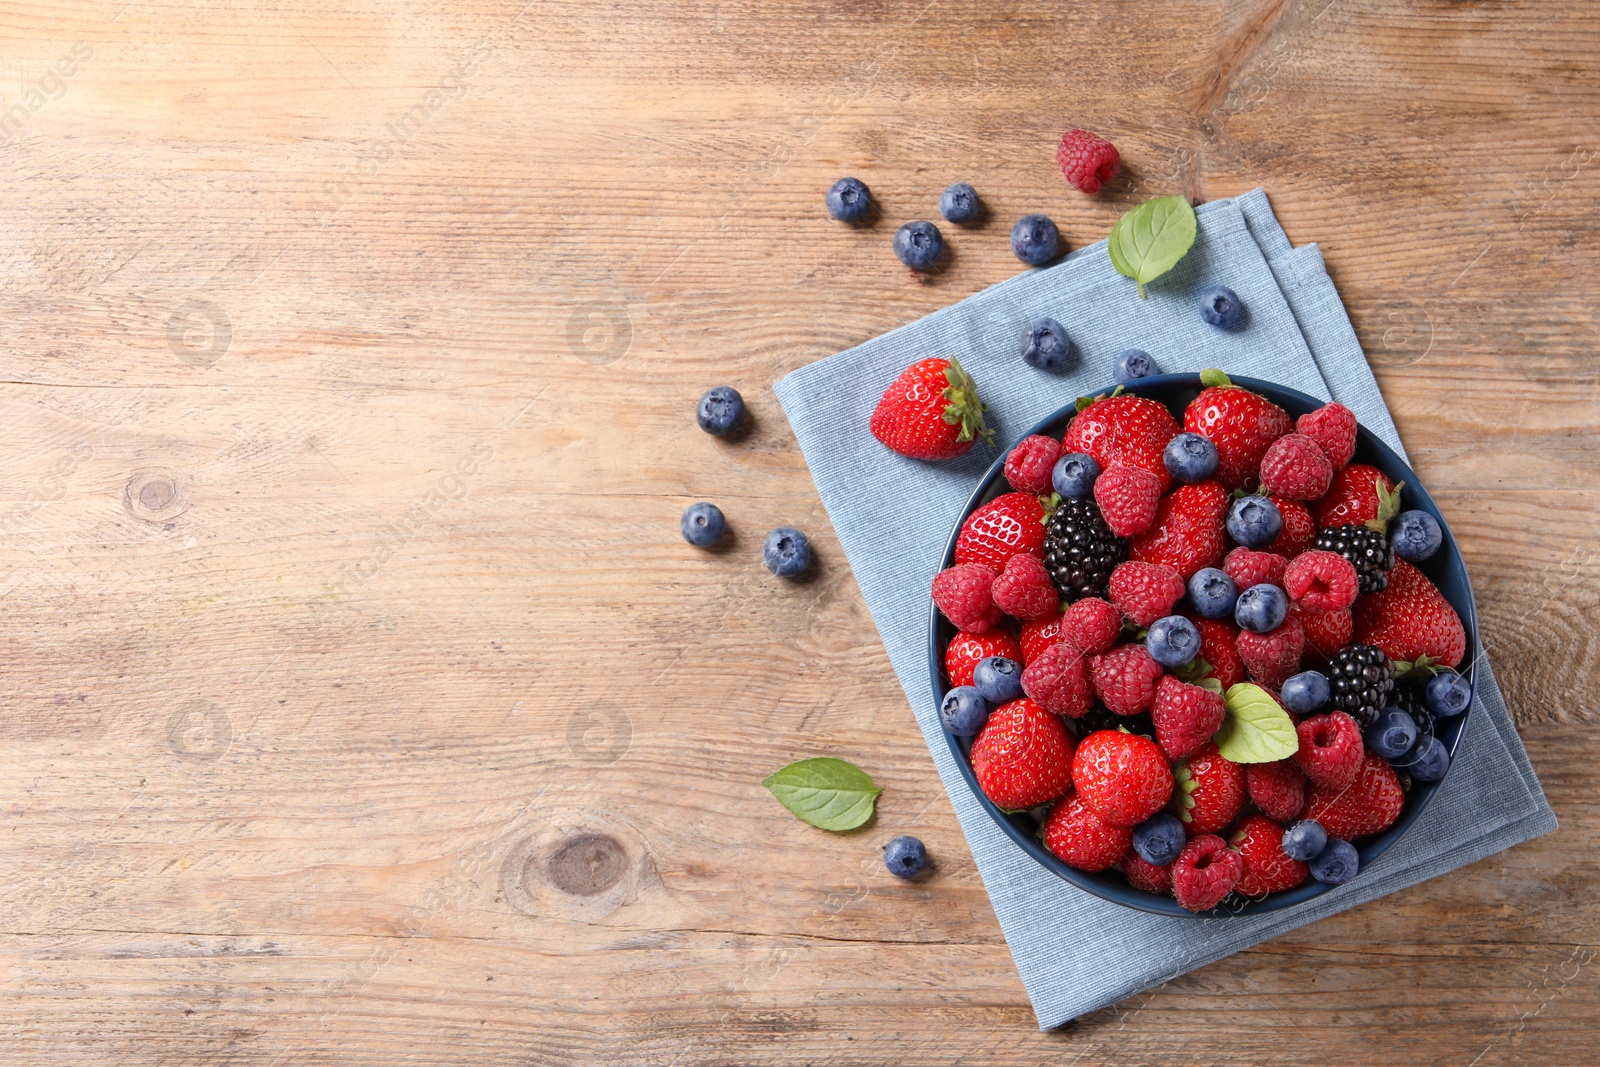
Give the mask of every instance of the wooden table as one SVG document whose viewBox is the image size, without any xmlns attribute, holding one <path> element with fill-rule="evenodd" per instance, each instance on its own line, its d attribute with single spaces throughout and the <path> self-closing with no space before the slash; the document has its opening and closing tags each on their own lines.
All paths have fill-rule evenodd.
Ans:
<svg viewBox="0 0 1600 1067">
<path fill-rule="evenodd" d="M 154 0 L 70 0 L 17 7 L 5 17 L 0 525 L 6 623 L 0 950 L 5 1064 L 615 1064 L 1590 1063 L 1600 996 L 1600 820 L 1594 813 L 1600 491 L 1596 396 L 1600 21 L 1584 3 L 957 4 L 488 2 L 182 5 Z M 1250 950 L 1049 1034 L 1038 1033 L 981 883 L 770 386 L 790 370 L 955 301 L 1017 272 L 1005 235 L 1019 213 L 1049 212 L 1074 248 L 1100 238 L 1127 206 L 1155 193 L 1216 199 L 1261 184 L 1296 242 L 1319 241 L 1421 474 L 1451 517 L 1478 586 L 1483 633 L 1562 832 Z M 821 753 L 859 761 L 885 789 L 876 823 L 854 835 L 817 832 L 782 812 L 759 779 L 790 759 Z M 993 221 L 956 236 L 944 271 L 921 280 L 896 264 L 889 237 L 959 179 L 979 188 Z M 1128 161 L 1126 179 L 1094 199 L 1065 187 L 1051 154 L 1069 124 L 1108 134 Z M 761 536 L 783 522 L 811 532 L 820 562 L 814 581 L 786 586 L 759 566 Z M 691 420 L 696 397 L 718 382 L 744 391 L 755 425 L 742 441 L 709 439 Z M 866 179 L 884 207 L 876 227 L 854 231 L 825 217 L 822 192 L 843 173 Z M 737 536 L 714 556 L 685 548 L 676 521 L 694 499 L 719 501 Z M 939 868 L 926 884 L 898 884 L 878 864 L 884 840 L 921 835 Z"/>
</svg>

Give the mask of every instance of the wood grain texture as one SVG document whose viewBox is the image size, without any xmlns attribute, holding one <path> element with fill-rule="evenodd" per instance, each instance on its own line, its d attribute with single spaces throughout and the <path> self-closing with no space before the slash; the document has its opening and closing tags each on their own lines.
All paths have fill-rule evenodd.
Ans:
<svg viewBox="0 0 1600 1067">
<path fill-rule="evenodd" d="M 0 584 L 7 683 L 0 746 L 0 1062 L 20 1064 L 414 1064 L 549 1065 L 1232 1063 L 1584 1064 L 1600 1012 L 1600 821 L 1593 815 L 1600 616 L 1599 342 L 1600 11 L 1574 0 L 1494 4 L 1333 0 L 1215 4 L 835 3 L 336 0 L 319 4 L 73 1 L 11 5 L 0 50 Z M 1039 1034 L 964 842 L 769 386 L 786 372 L 1012 276 L 1008 221 L 1042 209 L 1081 247 L 1146 195 L 1221 197 L 1265 185 L 1294 241 L 1320 243 L 1418 468 L 1452 520 L 1478 585 L 1484 636 L 1562 832 L 1245 952 L 1048 1034 Z M 762 791 L 760 777 L 802 754 L 853 758 L 886 789 L 874 823 L 834 836 L 798 824 Z M 989 223 L 954 233 L 944 269 L 920 279 L 895 263 L 889 237 L 959 179 L 981 190 Z M 1056 137 L 1074 123 L 1111 136 L 1128 162 L 1124 179 L 1094 199 L 1065 188 L 1051 158 Z M 759 538 L 780 522 L 810 531 L 820 564 L 812 580 L 786 586 L 759 568 Z M 726 381 L 751 400 L 755 425 L 740 441 L 709 440 L 689 418 L 700 391 Z M 709 556 L 684 549 L 675 521 L 693 499 L 719 501 L 735 529 L 731 546 Z M 858 230 L 828 220 L 821 193 L 845 172 L 871 184 L 882 214 Z M 938 864 L 927 883 L 896 884 L 877 860 L 886 839 L 918 833 Z"/>
</svg>

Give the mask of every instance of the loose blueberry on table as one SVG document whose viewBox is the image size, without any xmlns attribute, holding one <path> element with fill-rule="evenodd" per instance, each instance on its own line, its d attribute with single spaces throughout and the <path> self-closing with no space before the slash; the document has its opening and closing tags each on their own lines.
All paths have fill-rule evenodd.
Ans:
<svg viewBox="0 0 1600 1067">
<path fill-rule="evenodd" d="M 969 183 L 957 183 L 950 186 L 940 195 L 940 213 L 947 221 L 958 224 L 964 224 L 976 221 L 981 213 L 981 203 L 976 192 Z"/>
<path fill-rule="evenodd" d="M 743 398 L 739 392 L 728 386 L 716 386 L 704 393 L 696 407 L 696 420 L 700 428 L 707 433 L 718 436 L 728 434 L 739 426 L 744 416 L 745 408 Z"/>
<path fill-rule="evenodd" d="M 1051 219 L 1038 213 L 1022 216 L 1014 225 L 1011 234 L 1011 247 L 1018 259 L 1031 266 L 1042 266 L 1056 258 L 1060 245 L 1059 231 Z"/>
<path fill-rule="evenodd" d="M 893 246 L 895 254 L 906 266 L 919 271 L 929 270 L 935 266 L 943 254 L 944 246 L 943 236 L 934 224 L 924 221 L 913 221 L 901 226 L 894 235 Z"/>
<path fill-rule="evenodd" d="M 871 196 L 867 186 L 854 177 L 846 177 L 838 180 L 830 189 L 826 197 L 828 211 L 836 220 L 847 222 L 856 222 L 866 217 L 871 207 Z"/>
</svg>

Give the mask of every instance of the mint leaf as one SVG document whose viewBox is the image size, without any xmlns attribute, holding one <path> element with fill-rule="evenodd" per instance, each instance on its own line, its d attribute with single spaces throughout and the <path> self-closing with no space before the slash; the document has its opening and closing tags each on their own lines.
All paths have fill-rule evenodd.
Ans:
<svg viewBox="0 0 1600 1067">
<path fill-rule="evenodd" d="M 1225 694 L 1226 718 L 1213 739 L 1223 757 L 1240 764 L 1273 762 L 1290 757 L 1298 750 L 1298 737 L 1292 720 L 1267 691 L 1252 683 L 1239 683 L 1230 687 Z"/>
<path fill-rule="evenodd" d="M 1196 235 L 1196 218 L 1192 208 L 1183 196 L 1168 196 L 1151 200 L 1128 211 L 1115 224 L 1108 241 L 1108 251 L 1114 268 L 1120 273 L 1136 280 L 1141 299 L 1145 297 L 1145 285 L 1172 269 L 1192 246 Z"/>
<path fill-rule="evenodd" d="M 807 823 L 830 831 L 844 831 L 860 827 L 872 816 L 876 799 L 882 792 L 864 771 L 847 761 L 830 757 L 816 757 L 793 762 L 765 778 L 762 783 L 788 810 Z"/>
</svg>

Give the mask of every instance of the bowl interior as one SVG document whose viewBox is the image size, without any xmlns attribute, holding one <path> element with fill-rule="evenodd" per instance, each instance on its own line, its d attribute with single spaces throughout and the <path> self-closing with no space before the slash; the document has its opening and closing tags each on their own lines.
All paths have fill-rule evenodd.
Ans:
<svg viewBox="0 0 1600 1067">
<path fill-rule="evenodd" d="M 1475 609 L 1467 574 L 1452 533 L 1432 498 L 1397 454 L 1363 426 L 1359 429 L 1355 462 L 1371 464 L 1396 483 L 1404 482 L 1403 508 L 1425 510 L 1439 522 L 1444 536 L 1439 552 L 1419 566 L 1457 611 L 1466 630 L 1468 657 L 1460 671 L 1475 688 L 1477 636 Z M 1072 868 L 1045 849 L 1037 836 L 1038 821 L 1026 813 L 1007 813 L 990 802 L 978 786 L 969 759 L 971 740 L 945 735 L 969 789 L 995 822 L 1015 843 L 1049 871 L 1099 897 L 1146 912 L 1190 917 L 1173 899 L 1133 889 L 1118 872 L 1089 873 Z M 1410 782 L 1403 813 L 1385 833 L 1365 839 L 1357 846 L 1363 871 L 1405 834 L 1442 783 Z M 1183 410 L 1202 388 L 1196 374 L 1148 377 L 1125 390 L 1163 403 L 1181 420 Z M 1267 912 L 1292 906 L 1334 888 L 1314 881 L 1288 891 L 1244 901 L 1232 897 L 1206 915 L 1219 917 Z M 954 524 L 940 567 L 952 566 L 956 538 L 968 513 L 1009 489 L 1002 472 L 1006 448 L 995 460 Z M 944 675 L 943 650 L 956 631 L 934 607 L 930 612 L 930 666 L 935 699 L 940 702 L 949 687 Z M 1234 383 L 1260 393 L 1296 417 L 1322 406 L 1322 401 L 1282 386 L 1250 378 L 1233 378 Z M 1047 434 L 1059 438 L 1077 409 L 1069 403 L 1022 435 Z M 1436 732 L 1454 759 L 1471 707 L 1465 714 L 1440 722 Z"/>
</svg>

